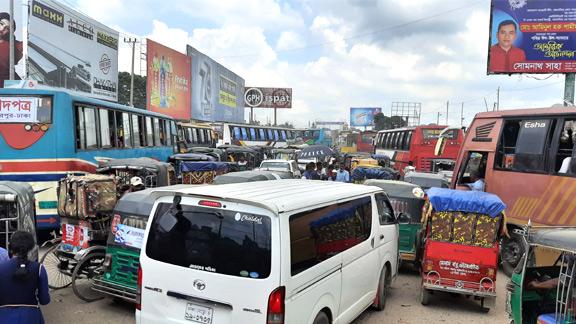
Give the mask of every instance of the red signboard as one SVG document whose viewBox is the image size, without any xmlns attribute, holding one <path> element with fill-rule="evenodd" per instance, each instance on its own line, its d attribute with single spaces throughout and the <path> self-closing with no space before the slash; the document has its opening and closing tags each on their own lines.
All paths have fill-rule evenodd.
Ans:
<svg viewBox="0 0 576 324">
<path fill-rule="evenodd" d="M 191 97 L 190 93 L 191 85 L 191 58 L 179 52 L 148 39 L 147 40 L 147 109 L 156 112 L 168 115 L 176 119 L 187 120 L 191 119 Z"/>
</svg>

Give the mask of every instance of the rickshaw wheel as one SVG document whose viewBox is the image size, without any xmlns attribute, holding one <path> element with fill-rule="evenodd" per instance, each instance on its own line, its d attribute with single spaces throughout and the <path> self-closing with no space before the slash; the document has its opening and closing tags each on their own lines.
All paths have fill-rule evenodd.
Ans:
<svg viewBox="0 0 576 324">
<path fill-rule="evenodd" d="M 490 309 L 489 307 L 484 307 L 485 302 L 485 298 L 482 298 L 480 303 L 481 311 L 481 312 L 486 313 L 487 313 L 491 310 Z"/>
<path fill-rule="evenodd" d="M 429 304 L 430 296 L 430 291 L 429 293 L 428 289 L 424 288 L 424 286 L 422 286 L 421 289 L 421 294 L 420 298 L 421 300 L 421 304 L 425 306 Z"/>
<path fill-rule="evenodd" d="M 48 284 L 49 288 L 56 290 L 68 287 L 72 283 L 72 279 L 71 272 L 69 269 L 69 260 L 64 260 L 58 257 L 55 250 L 59 247 L 59 244 L 55 244 L 46 251 L 41 258 L 40 262 L 44 267 L 47 273 L 48 279 Z"/>
<path fill-rule="evenodd" d="M 83 258 L 74 269 L 72 277 L 72 287 L 76 296 L 86 302 L 91 302 L 105 298 L 102 294 L 92 289 L 92 279 L 97 276 L 102 274 L 103 270 L 103 263 L 105 256 L 105 254 L 101 252 L 93 252 Z"/>
</svg>

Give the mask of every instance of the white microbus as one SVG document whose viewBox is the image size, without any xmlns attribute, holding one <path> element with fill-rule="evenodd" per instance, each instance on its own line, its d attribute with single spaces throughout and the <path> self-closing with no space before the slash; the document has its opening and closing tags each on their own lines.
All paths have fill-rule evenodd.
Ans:
<svg viewBox="0 0 576 324">
<path fill-rule="evenodd" d="M 195 186 L 158 189 L 155 202 L 146 230 L 140 258 L 139 282 L 140 300 L 136 313 L 137 323 L 276 324 L 315 324 L 350 323 L 370 305 L 381 311 L 385 306 L 387 291 L 397 274 L 398 256 L 398 228 L 396 218 L 387 196 L 380 188 L 362 185 L 306 180 L 278 180 L 213 186 Z"/>
</svg>

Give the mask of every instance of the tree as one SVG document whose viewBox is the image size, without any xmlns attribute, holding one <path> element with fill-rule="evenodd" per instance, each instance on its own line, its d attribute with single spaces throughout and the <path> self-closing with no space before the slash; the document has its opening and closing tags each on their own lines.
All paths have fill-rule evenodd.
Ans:
<svg viewBox="0 0 576 324">
<path fill-rule="evenodd" d="M 399 116 L 394 116 L 390 117 L 386 116 L 382 113 L 374 114 L 374 126 L 375 130 L 383 130 L 399 128 L 407 126 L 407 122 L 403 117 Z"/>
<path fill-rule="evenodd" d="M 146 77 L 134 74 L 134 107 L 144 109 L 146 109 Z M 118 72 L 118 101 L 120 104 L 129 105 L 130 97 L 130 81 L 131 77 L 130 73 L 126 72 Z"/>
</svg>

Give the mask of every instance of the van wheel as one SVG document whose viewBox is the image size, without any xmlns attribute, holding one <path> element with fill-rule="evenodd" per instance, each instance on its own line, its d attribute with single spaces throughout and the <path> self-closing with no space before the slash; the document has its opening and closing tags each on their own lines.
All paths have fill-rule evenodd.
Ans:
<svg viewBox="0 0 576 324">
<path fill-rule="evenodd" d="M 425 286 L 422 286 L 421 289 L 421 304 L 425 306 L 429 304 L 430 296 L 430 292 L 428 291 L 429 290 L 423 287 Z"/>
<path fill-rule="evenodd" d="M 377 292 L 375 300 L 372 306 L 375 310 L 380 311 L 384 310 L 386 305 L 386 301 L 390 285 L 390 280 L 388 272 L 386 266 L 382 269 L 381 274 L 379 279 Z"/>
<path fill-rule="evenodd" d="M 313 322 L 313 324 L 330 324 L 330 322 L 329 318 L 326 314 L 325 312 L 320 312 L 316 317 Z"/>
</svg>

